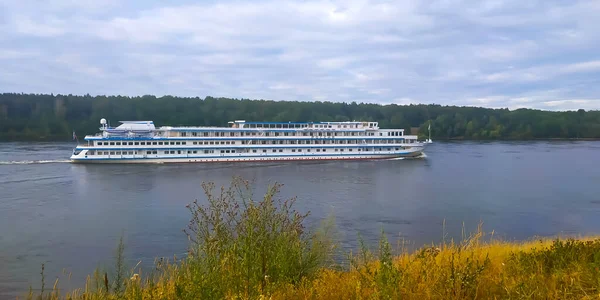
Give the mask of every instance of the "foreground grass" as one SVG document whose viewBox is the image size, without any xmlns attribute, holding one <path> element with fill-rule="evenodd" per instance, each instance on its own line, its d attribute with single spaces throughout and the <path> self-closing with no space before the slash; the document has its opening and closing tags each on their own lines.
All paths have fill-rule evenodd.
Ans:
<svg viewBox="0 0 600 300">
<path fill-rule="evenodd" d="M 272 186 L 261 201 L 254 201 L 248 193 L 247 182 L 237 181 L 228 189 L 221 189 L 220 195 L 213 196 L 213 186 L 205 185 L 209 205 L 202 206 L 195 202 L 189 207 L 193 217 L 187 231 L 191 243 L 189 256 L 184 260 L 160 261 L 150 275 L 134 269 L 125 275 L 122 262 L 122 242 L 118 248 L 115 275 L 110 275 L 98 271 L 89 277 L 84 288 L 60 295 L 57 281 L 50 290 L 42 295 L 29 294 L 29 298 L 65 299 L 476 299 L 600 299 L 600 238 L 541 240 L 517 243 L 499 241 L 486 237 L 481 229 L 461 242 L 451 242 L 409 253 L 405 251 L 394 253 L 383 232 L 377 251 L 370 251 L 364 244 L 355 255 L 348 255 L 349 267 L 341 268 L 331 260 L 336 250 L 330 227 L 324 226 L 313 232 L 307 230 L 301 225 L 305 216 L 292 209 L 293 200 L 279 201 L 275 199 L 279 186 Z"/>
</svg>

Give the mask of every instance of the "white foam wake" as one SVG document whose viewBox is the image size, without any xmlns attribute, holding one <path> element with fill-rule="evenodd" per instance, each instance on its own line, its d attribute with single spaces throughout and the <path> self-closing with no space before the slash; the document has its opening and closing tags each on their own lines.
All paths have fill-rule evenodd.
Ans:
<svg viewBox="0 0 600 300">
<path fill-rule="evenodd" d="M 71 162 L 68 160 L 27 160 L 25 161 L 0 161 L 0 165 L 19 165 L 38 164 L 57 163 L 64 163 Z"/>
</svg>

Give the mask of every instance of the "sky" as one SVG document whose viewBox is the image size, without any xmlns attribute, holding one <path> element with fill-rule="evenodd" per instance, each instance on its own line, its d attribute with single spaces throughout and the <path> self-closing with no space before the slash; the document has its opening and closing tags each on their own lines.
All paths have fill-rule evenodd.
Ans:
<svg viewBox="0 0 600 300">
<path fill-rule="evenodd" d="M 522 107 L 550 110 L 600 109 L 600 0 L 432 0 L 428 1 L 406 0 L 275 1 L 103 0 L 0 0 L 0 92 L 109 95 L 207 96 L 255 99 L 413 104 L 419 103 L 517 109 Z"/>
</svg>

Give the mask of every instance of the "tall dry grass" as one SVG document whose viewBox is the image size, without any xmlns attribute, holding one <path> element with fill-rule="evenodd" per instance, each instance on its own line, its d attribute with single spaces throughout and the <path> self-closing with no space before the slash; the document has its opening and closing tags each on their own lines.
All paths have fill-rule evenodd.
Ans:
<svg viewBox="0 0 600 300">
<path fill-rule="evenodd" d="M 230 186 L 216 191 L 213 183 L 203 184 L 207 200 L 205 206 L 195 201 L 188 206 L 192 217 L 186 231 L 190 241 L 189 255 L 185 259 L 159 260 L 150 274 L 144 274 L 136 267 L 126 271 L 122 262 L 124 245 L 121 239 L 115 257 L 115 270 L 110 274 L 98 270 L 88 278 L 84 288 L 60 295 L 57 280 L 51 289 L 46 288 L 42 269 L 42 295 L 30 293 L 27 299 L 595 299 L 600 298 L 600 239 L 593 238 L 540 240 L 523 242 L 506 242 L 487 236 L 481 227 L 473 234 L 457 242 L 452 241 L 410 252 L 400 249 L 394 252 L 383 231 L 378 247 L 372 250 L 361 242 L 357 254 L 348 254 L 349 267 L 343 268 L 333 262 L 335 248 L 330 221 L 312 231 L 306 229 L 303 224 L 307 214 L 302 214 L 293 209 L 294 199 L 281 200 L 277 197 L 281 184 L 272 185 L 261 199 L 255 200 L 249 182 L 235 177 Z"/>
</svg>

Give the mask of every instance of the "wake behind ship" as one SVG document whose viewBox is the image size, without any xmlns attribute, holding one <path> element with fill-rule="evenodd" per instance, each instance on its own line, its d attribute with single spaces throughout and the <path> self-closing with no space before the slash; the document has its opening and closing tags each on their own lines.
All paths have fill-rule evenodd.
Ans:
<svg viewBox="0 0 600 300">
<path fill-rule="evenodd" d="M 108 127 L 106 120 L 101 119 L 100 134 L 84 136 L 85 144 L 76 146 L 70 159 L 76 163 L 169 163 L 261 161 L 385 159 L 405 157 L 417 157 L 422 155 L 425 147 L 432 140 L 418 141 L 416 135 L 405 135 L 403 129 L 380 129 L 377 122 L 248 122 L 241 120 L 229 122 L 230 127 L 178 127 L 164 126 L 155 128 L 153 121 L 121 121 L 117 128 Z"/>
</svg>

